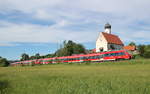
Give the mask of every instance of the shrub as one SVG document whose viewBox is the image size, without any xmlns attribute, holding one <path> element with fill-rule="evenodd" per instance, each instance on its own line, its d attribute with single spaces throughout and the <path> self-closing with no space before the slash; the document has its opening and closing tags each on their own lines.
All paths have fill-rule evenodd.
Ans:
<svg viewBox="0 0 150 94">
<path fill-rule="evenodd" d="M 142 55 L 146 58 L 150 58 L 150 51 L 147 51 Z"/>
<path fill-rule="evenodd" d="M 5 67 L 9 66 L 9 61 L 8 63 L 7 59 L 3 58 L 0 58 L 0 65 L 1 67 Z"/>
</svg>

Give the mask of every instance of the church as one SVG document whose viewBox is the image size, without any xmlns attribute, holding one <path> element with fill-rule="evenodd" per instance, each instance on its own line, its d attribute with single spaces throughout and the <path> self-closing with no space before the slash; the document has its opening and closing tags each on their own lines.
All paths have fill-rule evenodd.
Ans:
<svg viewBox="0 0 150 94">
<path fill-rule="evenodd" d="M 96 41 L 96 52 L 101 52 L 105 51 L 118 50 L 123 49 L 124 44 L 123 43 L 119 37 L 118 36 L 111 33 L 111 26 L 108 22 L 107 24 L 105 24 L 104 28 L 104 32 L 100 32 L 100 33 Z"/>
</svg>

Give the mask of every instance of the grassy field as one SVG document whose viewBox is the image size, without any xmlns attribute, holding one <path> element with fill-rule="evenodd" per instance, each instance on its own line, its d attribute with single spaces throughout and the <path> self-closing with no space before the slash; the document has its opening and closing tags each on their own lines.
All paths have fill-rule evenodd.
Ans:
<svg viewBox="0 0 150 94">
<path fill-rule="evenodd" d="M 150 94 L 150 59 L 144 59 L 140 60 L 132 60 L 128 61 L 112 62 L 97 63 L 91 64 L 87 63 L 83 64 L 54 64 L 38 66 L 30 67 L 32 66 L 20 67 L 1 67 L 0 70 L 0 94 Z"/>
</svg>

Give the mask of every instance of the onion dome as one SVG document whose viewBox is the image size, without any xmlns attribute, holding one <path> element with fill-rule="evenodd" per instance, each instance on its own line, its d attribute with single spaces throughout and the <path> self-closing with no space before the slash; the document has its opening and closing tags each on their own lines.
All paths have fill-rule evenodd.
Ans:
<svg viewBox="0 0 150 94">
<path fill-rule="evenodd" d="M 111 26 L 108 22 L 106 25 L 105 23 L 105 30 L 107 28 L 111 28 Z"/>
</svg>

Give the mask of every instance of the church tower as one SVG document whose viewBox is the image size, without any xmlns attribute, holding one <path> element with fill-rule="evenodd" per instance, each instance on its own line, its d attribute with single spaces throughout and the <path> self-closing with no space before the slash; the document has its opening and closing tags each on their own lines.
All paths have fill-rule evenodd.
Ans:
<svg viewBox="0 0 150 94">
<path fill-rule="evenodd" d="M 108 22 L 107 25 L 106 23 L 104 28 L 106 33 L 111 34 L 111 26 Z"/>
</svg>

